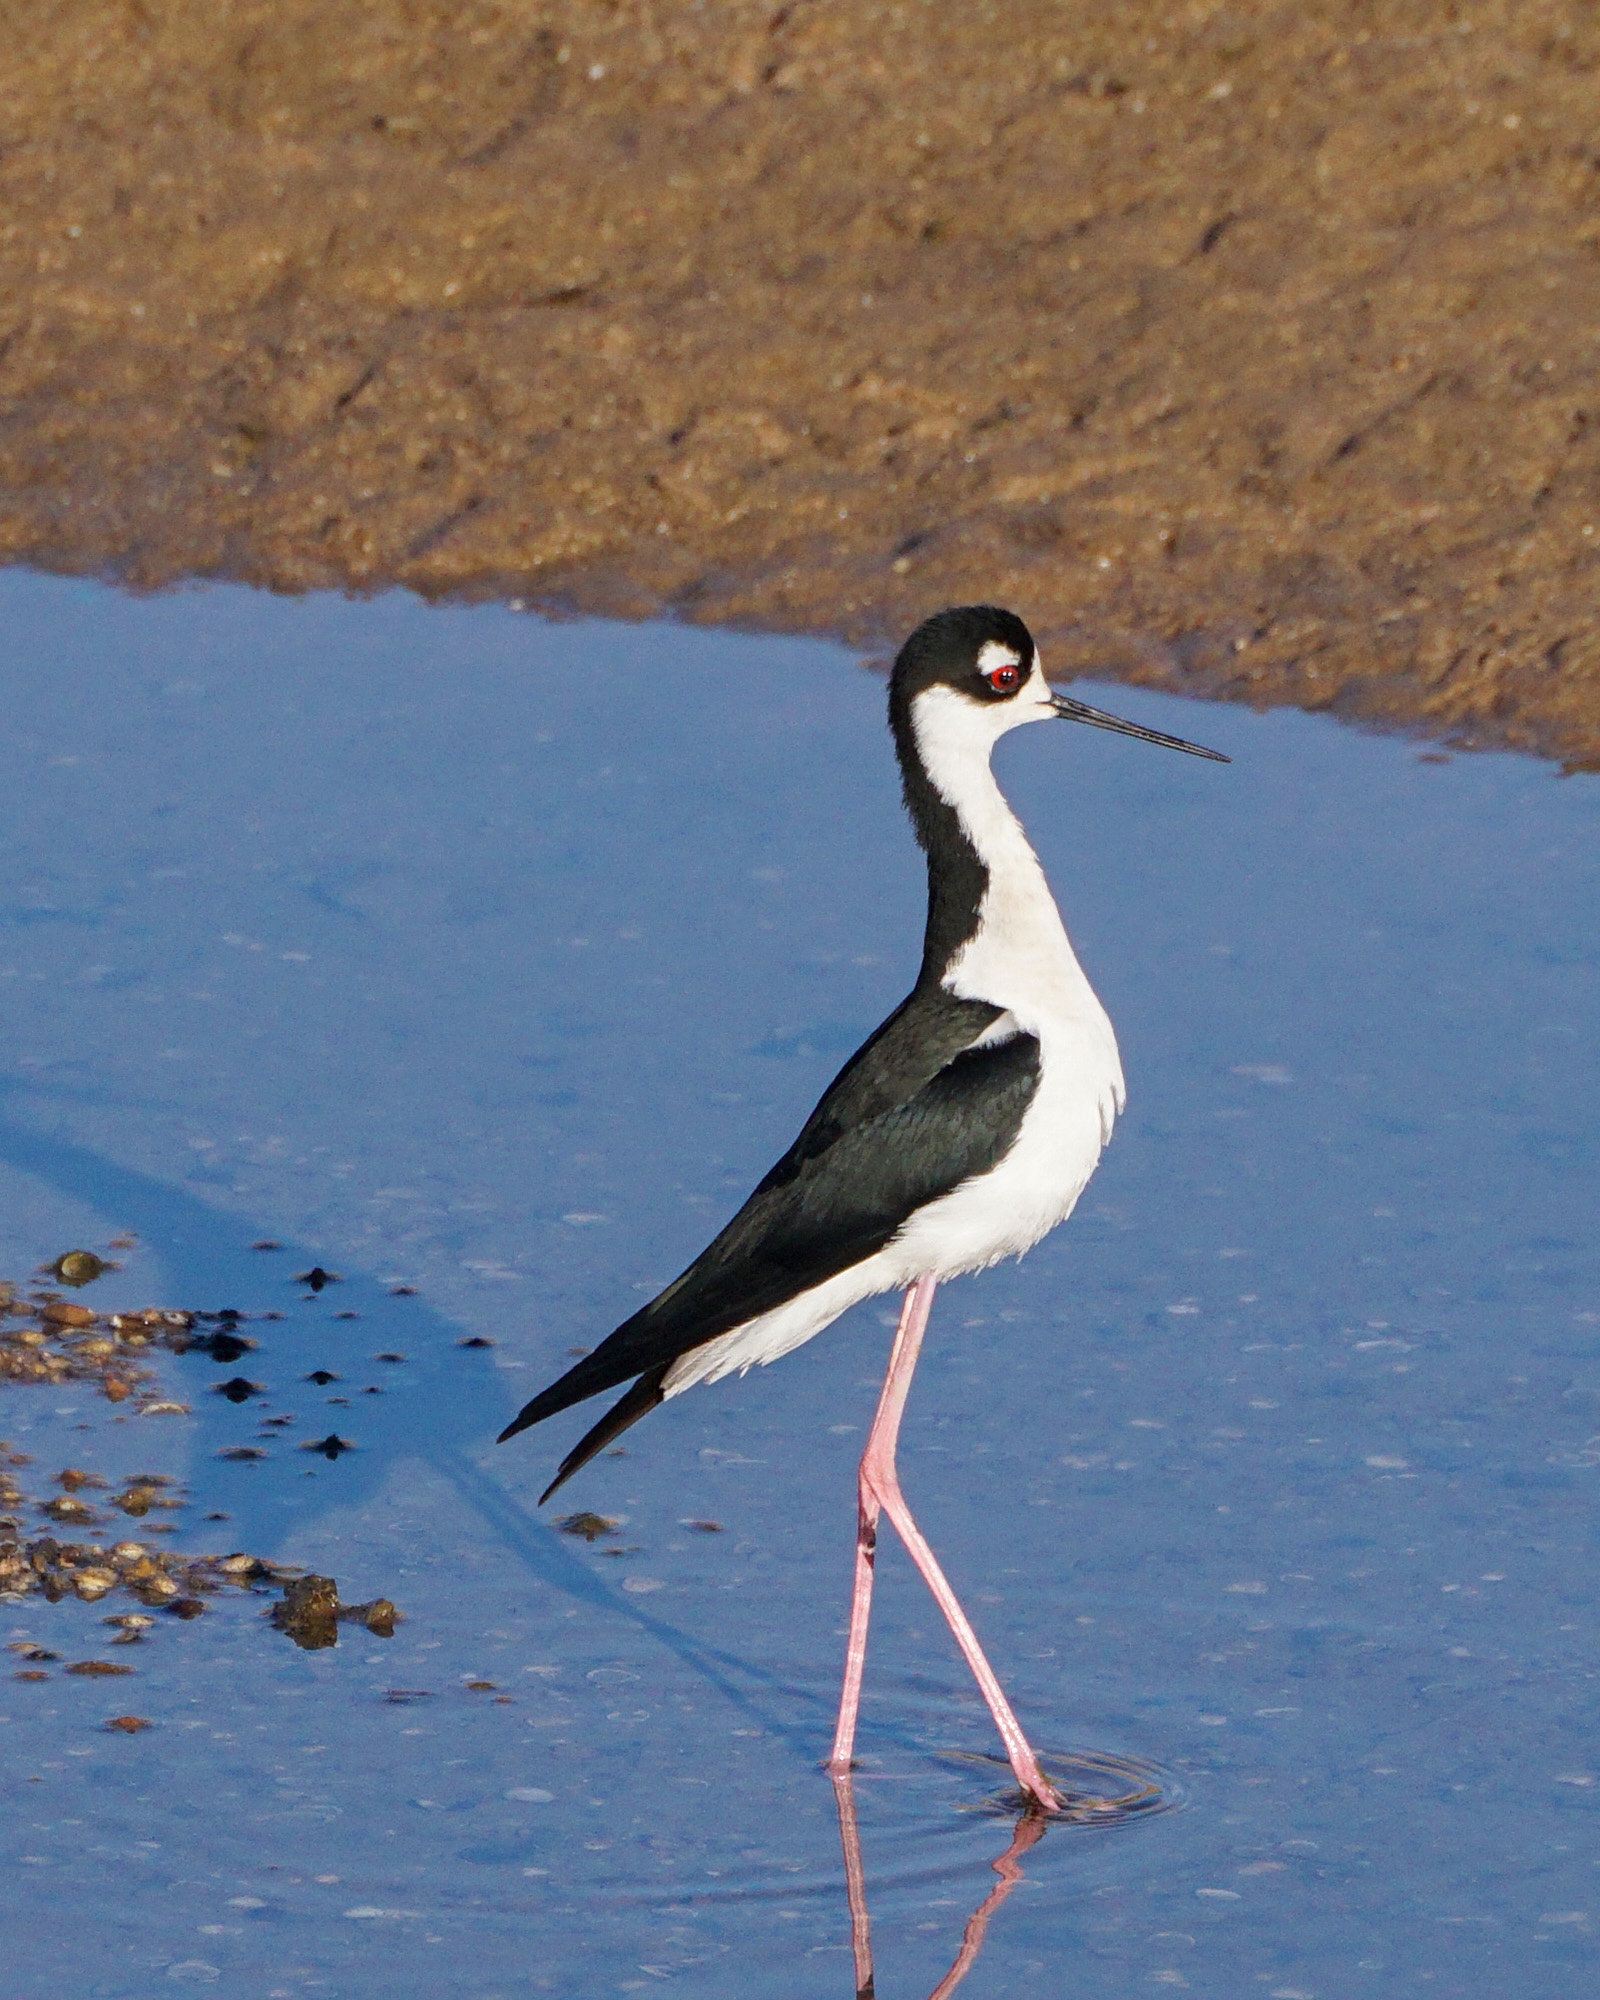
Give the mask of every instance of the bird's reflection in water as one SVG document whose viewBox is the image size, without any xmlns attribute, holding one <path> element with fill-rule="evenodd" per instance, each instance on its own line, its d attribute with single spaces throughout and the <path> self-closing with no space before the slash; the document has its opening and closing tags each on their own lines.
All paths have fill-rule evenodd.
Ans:
<svg viewBox="0 0 1600 2000">
<path fill-rule="evenodd" d="M 1024 1876 L 1020 1860 L 1041 1838 L 1050 1822 L 1042 1809 L 1032 1804 L 1017 1819 L 1009 1845 L 991 1865 L 999 1879 L 968 1919 L 957 1957 L 928 2000 L 944 2000 L 964 1981 L 983 1945 L 991 1917 Z M 868 1902 L 853 1783 L 848 1773 L 833 1775 L 844 1858 L 854 1954 L 856 2000 L 874 2000 L 875 1986 Z"/>
</svg>

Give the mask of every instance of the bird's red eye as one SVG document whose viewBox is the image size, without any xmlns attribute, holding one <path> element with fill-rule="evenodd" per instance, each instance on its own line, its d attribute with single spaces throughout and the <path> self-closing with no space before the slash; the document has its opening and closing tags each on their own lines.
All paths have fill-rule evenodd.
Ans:
<svg viewBox="0 0 1600 2000">
<path fill-rule="evenodd" d="M 985 677 L 992 689 L 1000 693 L 1009 693 L 1019 685 L 1021 677 L 1019 668 L 1014 664 L 1006 664 L 996 668 Z"/>
</svg>

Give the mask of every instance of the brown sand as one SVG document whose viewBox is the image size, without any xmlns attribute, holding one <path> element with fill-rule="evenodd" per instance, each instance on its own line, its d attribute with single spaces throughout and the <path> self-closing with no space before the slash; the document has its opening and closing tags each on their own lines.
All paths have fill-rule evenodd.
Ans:
<svg viewBox="0 0 1600 2000">
<path fill-rule="evenodd" d="M 1582 0 L 1162 0 L 909 0 L 753 5 L 713 0 L 9 0 L 0 93 L 0 556 L 149 583 L 212 574 L 291 588 L 388 584 L 600 611 L 837 633 L 876 647 L 940 603 L 983 596 L 1022 610 L 1064 666 L 1256 701 L 1287 701 L 1600 764 L 1600 352 L 1600 10 Z"/>
</svg>

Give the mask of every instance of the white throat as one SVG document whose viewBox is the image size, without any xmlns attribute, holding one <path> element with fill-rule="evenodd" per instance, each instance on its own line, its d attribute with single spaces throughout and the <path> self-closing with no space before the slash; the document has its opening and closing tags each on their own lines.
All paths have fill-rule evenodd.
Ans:
<svg viewBox="0 0 1600 2000">
<path fill-rule="evenodd" d="M 960 997 L 984 1000 L 1007 1009 L 1024 1029 L 1038 1034 L 1049 1021 L 1081 1017 L 1086 1006 L 1099 1016 L 1100 1009 L 1077 963 L 1039 861 L 994 776 L 990 761 L 994 743 L 1013 726 L 1048 715 L 1046 699 L 1032 700 L 1033 689 L 1025 687 L 1014 702 L 992 707 L 976 704 L 952 688 L 936 685 L 914 697 L 911 720 L 919 755 L 933 787 L 954 812 L 988 874 L 988 886 L 980 906 L 977 930 L 945 971 L 942 984 Z"/>
<path fill-rule="evenodd" d="M 1009 729 L 1035 717 L 1026 710 L 1019 714 L 1015 705 L 981 706 L 951 688 L 937 685 L 917 695 L 912 704 L 912 724 L 918 753 L 933 787 L 956 814 L 962 829 L 990 873 L 991 882 L 1019 871 L 1044 885 L 1043 873 L 1018 819 L 1001 791 L 991 768 L 992 747 Z M 1025 689 L 1018 703 L 1028 700 Z"/>
</svg>

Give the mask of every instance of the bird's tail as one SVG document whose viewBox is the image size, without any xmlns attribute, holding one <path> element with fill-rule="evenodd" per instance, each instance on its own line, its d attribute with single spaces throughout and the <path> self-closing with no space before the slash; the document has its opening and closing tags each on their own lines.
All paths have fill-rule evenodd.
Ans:
<svg viewBox="0 0 1600 2000">
<path fill-rule="evenodd" d="M 626 1393 L 584 1436 L 562 1461 L 555 1478 L 540 1496 L 541 1506 L 573 1475 L 627 1428 L 660 1405 L 664 1398 L 663 1382 L 671 1363 L 665 1363 L 641 1375 Z M 523 1420 L 519 1419 L 511 1430 L 523 1428 Z"/>
</svg>

